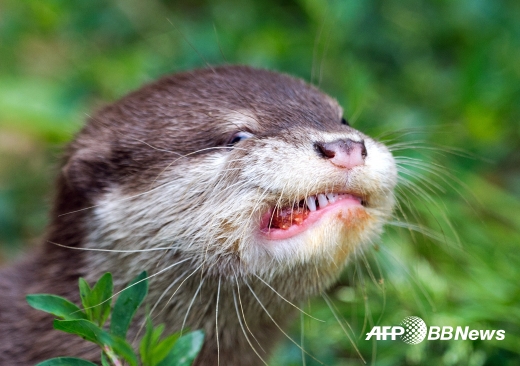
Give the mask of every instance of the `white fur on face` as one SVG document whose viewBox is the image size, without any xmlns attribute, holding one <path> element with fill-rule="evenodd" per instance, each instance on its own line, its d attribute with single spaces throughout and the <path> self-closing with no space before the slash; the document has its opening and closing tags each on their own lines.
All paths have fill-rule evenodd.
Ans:
<svg viewBox="0 0 520 366">
<path fill-rule="evenodd" d="M 118 271 L 123 277 L 132 268 L 164 268 L 172 264 L 173 258 L 187 258 L 194 269 L 202 265 L 215 276 L 228 276 L 232 273 L 255 274 L 265 278 L 289 276 L 295 268 L 308 268 L 307 275 L 316 281 L 316 267 L 320 268 L 325 287 L 338 276 L 351 254 L 364 244 L 372 241 L 381 233 L 384 222 L 390 216 L 394 202 L 393 189 L 396 182 L 396 170 L 393 158 L 384 146 L 354 130 L 344 133 L 325 133 L 311 130 L 297 132 L 298 145 L 276 137 L 248 140 L 229 150 L 217 150 L 209 154 L 182 159 L 163 172 L 147 191 L 132 196 L 123 194 L 119 187 L 115 187 L 98 202 L 93 214 L 94 218 L 87 246 L 120 250 L 148 250 L 154 248 L 171 248 L 171 251 L 150 251 L 138 253 L 118 254 Z M 350 191 L 365 193 L 369 198 L 369 207 L 356 209 L 348 220 L 341 220 L 333 215 L 326 216 L 304 232 L 285 240 L 270 241 L 259 235 L 259 219 L 270 207 L 292 205 L 311 194 Z M 346 171 L 335 166 L 317 154 L 313 147 L 314 141 L 333 141 L 338 139 L 364 140 L 367 151 L 365 164 Z M 91 257 L 93 267 L 114 272 L 113 266 L 106 263 L 106 255 L 95 255 Z M 244 118 L 244 113 L 236 117 Z"/>
</svg>

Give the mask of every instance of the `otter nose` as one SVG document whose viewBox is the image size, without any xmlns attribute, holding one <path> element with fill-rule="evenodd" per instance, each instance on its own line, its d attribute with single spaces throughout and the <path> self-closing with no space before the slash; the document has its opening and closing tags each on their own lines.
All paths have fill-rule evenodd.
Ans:
<svg viewBox="0 0 520 366">
<path fill-rule="evenodd" d="M 316 147 L 320 155 L 330 160 L 336 166 L 349 169 L 363 164 L 364 160 L 367 155 L 367 151 L 365 146 L 364 141 L 355 141 L 348 139 L 339 139 L 334 141 L 325 143 L 316 143 Z"/>
</svg>

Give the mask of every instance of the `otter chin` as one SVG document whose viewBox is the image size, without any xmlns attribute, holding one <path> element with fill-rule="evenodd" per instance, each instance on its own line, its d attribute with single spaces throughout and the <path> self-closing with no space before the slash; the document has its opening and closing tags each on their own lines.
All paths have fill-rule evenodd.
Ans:
<svg viewBox="0 0 520 366">
<path fill-rule="evenodd" d="M 29 293 L 52 293 L 78 300 L 76 281 L 79 275 L 93 281 L 110 270 L 119 289 L 141 271 L 151 273 L 148 301 L 157 323 L 164 323 L 169 333 L 186 328 L 204 330 L 207 338 L 195 365 L 260 365 L 267 362 L 270 352 L 297 309 L 293 306 L 324 291 L 334 283 L 355 253 L 376 240 L 393 211 L 397 171 L 392 155 L 384 145 L 348 125 L 337 102 L 311 85 L 287 75 L 243 66 L 226 66 L 175 74 L 151 83 L 96 112 L 66 149 L 57 183 L 51 221 L 39 251 L 19 264 L 3 269 L 0 278 L 0 364 L 30 365 L 51 357 L 73 356 L 96 360 L 100 356 L 89 344 L 52 329 L 49 317 L 28 307 L 23 297 Z"/>
</svg>

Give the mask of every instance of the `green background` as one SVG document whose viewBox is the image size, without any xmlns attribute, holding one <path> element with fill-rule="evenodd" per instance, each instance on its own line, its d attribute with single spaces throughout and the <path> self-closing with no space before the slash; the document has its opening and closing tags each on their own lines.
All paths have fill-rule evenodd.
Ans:
<svg viewBox="0 0 520 366">
<path fill-rule="evenodd" d="M 520 357 L 520 1 L 442 0 L 250 1 L 111 1 L 5 0 L 0 3 L 0 262 L 12 261 L 38 243 L 44 229 L 60 152 L 92 110 L 163 74 L 210 64 L 240 63 L 287 72 L 312 82 L 340 101 L 352 126 L 389 143 L 398 159 L 402 181 L 397 191 L 401 208 L 381 239 L 351 263 L 340 283 L 328 293 L 339 315 L 348 322 L 346 335 L 322 298 L 304 305 L 305 309 L 326 322 L 305 319 L 293 325 L 291 336 L 300 343 L 303 323 L 305 350 L 327 365 L 363 365 L 348 337 L 353 339 L 367 363 L 381 365 L 519 365 Z M 407 315 L 421 316 L 427 325 L 468 326 L 472 329 L 504 329 L 507 337 L 502 341 L 426 341 L 414 346 L 398 341 L 364 341 L 364 334 L 374 325 L 397 325 Z M 287 339 L 280 347 L 271 364 L 302 365 L 302 352 Z M 306 355 L 306 365 L 320 364 Z"/>
</svg>

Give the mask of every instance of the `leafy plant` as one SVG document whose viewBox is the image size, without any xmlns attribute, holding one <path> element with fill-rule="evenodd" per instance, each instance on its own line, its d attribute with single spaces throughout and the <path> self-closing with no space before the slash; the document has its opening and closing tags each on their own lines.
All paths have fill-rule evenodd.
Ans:
<svg viewBox="0 0 520 366">
<path fill-rule="evenodd" d="M 148 290 L 147 272 L 142 272 L 130 282 L 117 298 L 114 307 L 112 307 L 113 289 L 112 273 L 105 273 L 92 288 L 83 278 L 79 278 L 79 289 L 83 310 L 72 302 L 59 296 L 47 294 L 33 294 L 26 297 L 29 305 L 36 309 L 44 311 L 54 315 L 59 318 L 54 320 L 53 325 L 55 329 L 78 336 L 90 342 L 97 344 L 101 349 L 101 362 L 103 366 L 119 366 L 125 363 L 132 366 L 190 366 L 201 349 L 204 338 L 203 331 L 196 331 L 185 334 L 175 333 L 165 337 L 161 337 L 164 331 L 164 324 L 154 327 L 148 316 L 146 320 L 146 329 L 139 346 L 139 357 L 130 344 L 126 339 L 128 329 L 134 316 L 147 294 Z M 77 358 L 65 357 L 58 357 L 40 363 L 36 366 L 91 366 L 96 364 L 89 361 Z M 110 316 L 111 320 L 109 330 L 102 328 Z"/>
</svg>

